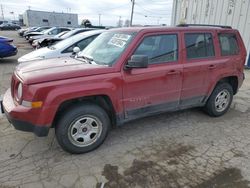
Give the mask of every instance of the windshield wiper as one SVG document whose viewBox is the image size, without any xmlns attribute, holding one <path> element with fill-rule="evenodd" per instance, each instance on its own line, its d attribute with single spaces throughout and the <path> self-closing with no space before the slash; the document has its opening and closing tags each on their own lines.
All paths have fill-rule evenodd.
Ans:
<svg viewBox="0 0 250 188">
<path fill-rule="evenodd" d="M 48 46 L 46 47 L 52 50 L 55 50 L 56 48 L 52 46 Z"/>
<path fill-rule="evenodd" d="M 79 55 L 81 56 L 78 55 L 75 57 L 79 58 L 83 58 L 86 62 L 90 64 L 94 63 L 97 64 L 95 63 L 93 58 L 85 55 Z"/>
</svg>

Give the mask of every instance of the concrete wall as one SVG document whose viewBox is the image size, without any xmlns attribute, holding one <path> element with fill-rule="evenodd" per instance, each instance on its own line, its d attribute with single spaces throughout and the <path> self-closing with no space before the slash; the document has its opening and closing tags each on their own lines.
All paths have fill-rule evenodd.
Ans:
<svg viewBox="0 0 250 188">
<path fill-rule="evenodd" d="M 25 25 L 30 27 L 33 26 L 60 26 L 77 27 L 78 25 L 78 16 L 77 14 L 65 13 L 47 12 L 30 10 L 27 10 L 23 15 L 23 20 Z"/>
<path fill-rule="evenodd" d="M 239 30 L 241 34 L 248 52 L 248 57 L 249 59 L 250 45 L 250 0 L 174 0 L 173 5 L 172 20 L 171 22 L 173 26 L 180 23 L 199 24 L 209 24 L 228 25 Z M 249 63 L 248 66 L 250 66 L 250 60 L 246 59 Z"/>
</svg>

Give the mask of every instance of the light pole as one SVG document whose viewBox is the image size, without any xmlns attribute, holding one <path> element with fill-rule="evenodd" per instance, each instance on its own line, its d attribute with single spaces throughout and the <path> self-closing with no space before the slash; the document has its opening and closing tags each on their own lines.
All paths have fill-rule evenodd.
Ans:
<svg viewBox="0 0 250 188">
<path fill-rule="evenodd" d="M 13 11 L 9 13 L 12 14 L 15 22 L 15 15 Z"/>
<path fill-rule="evenodd" d="M 159 23 L 162 18 L 163 17 L 159 17 L 157 20 L 157 25 L 159 25 Z"/>
<path fill-rule="evenodd" d="M 2 18 L 4 21 L 4 16 L 3 5 L 1 3 L 1 8 Z"/>
<path fill-rule="evenodd" d="M 101 26 L 101 14 L 99 14 L 99 26 Z"/>
</svg>

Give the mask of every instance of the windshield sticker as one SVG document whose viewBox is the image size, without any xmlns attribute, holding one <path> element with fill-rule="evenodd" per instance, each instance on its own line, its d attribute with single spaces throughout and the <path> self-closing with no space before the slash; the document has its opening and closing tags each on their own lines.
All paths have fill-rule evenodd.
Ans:
<svg viewBox="0 0 250 188">
<path fill-rule="evenodd" d="M 120 39 L 115 38 L 111 38 L 111 39 L 108 43 L 109 45 L 113 45 L 119 47 L 119 48 L 123 48 L 126 44 L 126 42 Z"/>
<path fill-rule="evenodd" d="M 122 34 L 116 34 L 112 37 L 123 40 L 124 41 L 128 41 L 129 40 L 131 36 L 130 35 Z"/>
<path fill-rule="evenodd" d="M 113 45 L 119 47 L 119 48 L 123 48 L 126 44 L 128 40 L 129 40 L 131 36 L 130 35 L 122 34 L 115 34 L 110 40 L 108 43 L 109 45 Z"/>
</svg>

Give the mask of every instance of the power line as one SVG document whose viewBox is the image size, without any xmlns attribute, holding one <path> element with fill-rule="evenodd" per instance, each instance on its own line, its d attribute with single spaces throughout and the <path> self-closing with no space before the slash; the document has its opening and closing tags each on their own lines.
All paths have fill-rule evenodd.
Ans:
<svg viewBox="0 0 250 188">
<path fill-rule="evenodd" d="M 151 14 L 160 15 L 169 15 L 167 12 L 166 14 L 160 13 L 156 13 L 152 11 L 145 8 L 139 4 L 137 3 L 135 3 L 136 5 L 145 11 L 151 13 Z M 157 11 L 159 11 L 158 9 Z"/>
<path fill-rule="evenodd" d="M 121 4 L 123 5 L 113 7 L 103 10 L 95 10 L 98 12 L 102 13 L 102 14 L 109 11 L 110 13 L 110 10 L 119 9 L 125 7 L 126 7 L 130 4 L 128 3 L 124 4 Z"/>
</svg>

